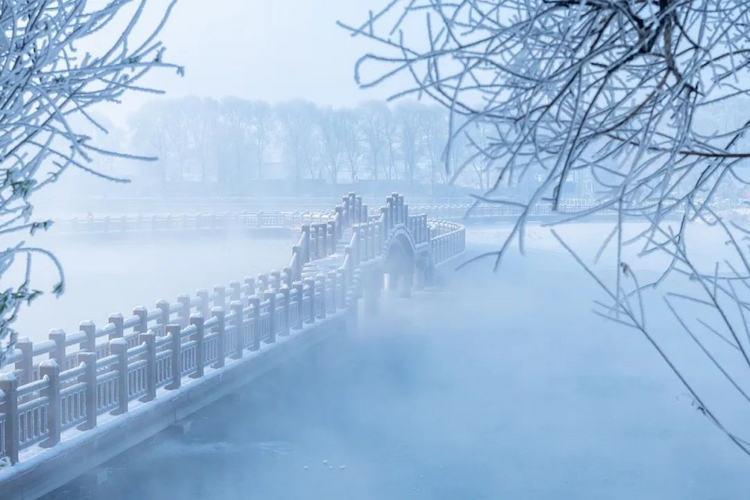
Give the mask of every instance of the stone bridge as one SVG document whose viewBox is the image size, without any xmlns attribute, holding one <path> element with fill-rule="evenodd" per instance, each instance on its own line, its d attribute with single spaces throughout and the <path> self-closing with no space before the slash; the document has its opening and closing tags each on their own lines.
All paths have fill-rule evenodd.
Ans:
<svg viewBox="0 0 750 500">
<path fill-rule="evenodd" d="M 407 298 L 413 288 L 432 284 L 436 269 L 465 250 L 465 229 L 460 223 L 430 220 L 424 213 L 411 214 L 402 197 L 394 193 L 378 211 L 369 210 L 358 196 L 350 194 L 326 216 L 311 225 L 302 220 L 300 241 L 293 247 L 291 261 L 284 269 L 178 297 L 176 302 L 159 301 L 154 308 L 136 307 L 130 317 L 112 313 L 103 327 L 84 320 L 78 332 L 51 331 L 47 341 L 35 342 L 20 338 L 0 378 L 0 478 L 0 496 L 4 499 L 31 499 L 40 497 L 188 417 L 193 413 L 237 391 L 277 365 L 357 324 L 359 299 L 364 299 L 366 313 L 376 313 L 382 288 L 395 291 Z"/>
</svg>

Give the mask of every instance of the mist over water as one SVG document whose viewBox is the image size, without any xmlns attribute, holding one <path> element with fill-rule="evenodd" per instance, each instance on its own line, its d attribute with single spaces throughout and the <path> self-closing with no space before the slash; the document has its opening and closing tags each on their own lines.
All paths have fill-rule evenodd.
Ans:
<svg viewBox="0 0 750 500">
<path fill-rule="evenodd" d="M 228 286 L 231 281 L 238 281 L 280 268 L 288 264 L 295 235 L 281 233 L 272 237 L 235 235 L 221 232 L 187 232 L 180 233 L 125 235 L 121 234 L 58 236 L 48 238 L 45 243 L 56 255 L 64 267 L 66 278 L 66 292 L 58 298 L 46 293 L 37 300 L 27 314 L 22 314 L 14 325 L 20 336 L 27 336 L 33 341 L 46 340 L 50 329 L 61 328 L 70 333 L 77 331 L 80 320 L 93 320 L 99 326 L 105 326 L 109 313 L 121 313 L 128 318 L 135 306 L 145 306 L 152 309 L 158 300 L 165 299 L 174 303 L 178 295 L 184 293 L 194 294 L 197 289 L 212 290 L 215 285 Z M 40 260 L 36 271 L 38 278 L 36 284 L 46 292 L 52 288 L 58 278 L 51 263 Z"/>
<path fill-rule="evenodd" d="M 358 333 L 341 336 L 262 378 L 237 398 L 196 414 L 192 431 L 182 438 L 160 438 L 109 463 L 111 481 L 93 491 L 71 485 L 49 496 L 55 498 L 126 500 L 147 498 L 216 499 L 272 498 L 351 499 L 723 499 L 746 498 L 750 490 L 746 458 L 696 410 L 684 389 L 638 333 L 591 314 L 592 299 L 602 295 L 584 273 L 560 252 L 531 248 L 526 257 L 512 256 L 497 275 L 490 272 L 490 261 L 455 272 L 445 271 L 442 286 L 404 299 L 385 297 L 378 318 L 362 320 Z M 470 255 L 496 247 L 498 230 L 472 232 Z M 658 323 L 669 347 L 680 347 L 672 320 L 658 313 L 650 319 Z M 696 363 L 687 374 L 700 376 L 703 391 L 721 386 Z M 719 396 L 719 402 L 739 419 L 746 419 L 734 401 Z M 686 348 L 680 352 L 689 362 L 691 354 Z"/>
</svg>

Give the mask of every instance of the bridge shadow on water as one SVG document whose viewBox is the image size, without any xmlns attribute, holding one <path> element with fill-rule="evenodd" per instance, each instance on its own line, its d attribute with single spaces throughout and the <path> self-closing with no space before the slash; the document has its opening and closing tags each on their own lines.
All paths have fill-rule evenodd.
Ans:
<svg viewBox="0 0 750 500">
<path fill-rule="evenodd" d="M 486 271 L 490 263 L 447 276 L 445 286 L 432 291 L 415 293 L 412 299 L 385 298 L 379 318 L 363 320 L 357 334 L 342 337 L 271 373 L 236 398 L 196 415 L 191 432 L 184 437 L 162 437 L 110 463 L 110 481 L 95 489 L 70 485 L 48 498 L 127 500 L 136 499 L 426 499 L 743 499 L 750 490 L 749 463 L 681 397 L 683 391 L 641 338 L 591 317 L 592 287 L 575 268 L 555 255 L 541 253 L 510 262 L 498 276 Z"/>
</svg>

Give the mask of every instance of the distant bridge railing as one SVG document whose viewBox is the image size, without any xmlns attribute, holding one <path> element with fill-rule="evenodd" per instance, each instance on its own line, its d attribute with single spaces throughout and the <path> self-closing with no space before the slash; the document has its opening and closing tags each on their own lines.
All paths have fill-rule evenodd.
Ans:
<svg viewBox="0 0 750 500">
<path fill-rule="evenodd" d="M 269 212 L 247 213 L 214 213 L 183 215 L 133 215 L 75 218 L 59 220 L 54 223 L 56 233 L 67 234 L 128 233 L 151 232 L 168 232 L 194 230 L 207 230 L 269 228 L 299 228 L 306 224 L 322 223 L 331 219 L 332 212 L 308 212 Z"/>
<path fill-rule="evenodd" d="M 95 216 L 57 220 L 54 224 L 54 231 L 58 234 L 107 234 L 111 233 L 172 232 L 197 230 L 262 229 L 298 229 L 305 225 L 327 223 L 335 217 L 335 211 L 301 211 L 261 212 L 254 213 L 206 213 L 187 215 L 158 214 L 150 215 Z M 457 219 L 464 218 L 471 204 L 442 204 L 440 205 L 424 205 L 412 207 L 413 212 L 424 214 L 434 218 L 439 217 Z M 520 215 L 520 208 L 506 205 L 491 205 L 483 204 L 471 211 L 470 217 L 479 219 L 484 218 Z M 562 206 L 562 211 L 567 207 L 581 206 L 581 200 L 565 199 Z M 550 214 L 552 208 L 540 205 L 533 213 L 537 215 Z M 379 217 L 379 213 L 368 214 L 368 218 Z"/>
<path fill-rule="evenodd" d="M 199 384 L 209 374 L 237 363 L 256 363 L 245 353 L 268 350 L 282 337 L 314 328 L 324 319 L 349 314 L 362 294 L 362 270 L 384 258 L 386 237 L 395 230 L 407 231 L 416 246 L 431 250 L 433 265 L 438 265 L 460 254 L 465 248 L 465 230 L 460 223 L 429 221 L 425 214 L 410 215 L 402 196 L 392 195 L 378 213 L 370 213 L 360 198 L 351 193 L 334 209 L 326 222 L 302 223 L 300 240 L 293 248 L 290 264 L 282 269 L 213 288 L 179 296 L 176 302 L 159 301 L 154 308 L 135 307 L 132 315 L 110 314 L 107 324 L 101 327 L 84 320 L 76 333 L 52 330 L 47 341 L 19 340 L 8 358 L 5 370 L 0 379 L 0 457 L 14 464 L 48 452 L 63 442 L 74 443 L 106 421 L 124 417 L 135 408 L 163 398 L 187 384 Z M 332 270 L 310 274 L 309 264 L 324 260 L 333 262 Z M 15 467 L 0 469 L 0 488 L 5 478 Z"/>
<path fill-rule="evenodd" d="M 281 228 L 298 229 L 307 224 L 328 223 L 336 214 L 332 211 L 311 211 L 284 211 L 251 213 L 243 212 L 206 213 L 187 215 L 158 214 L 154 215 L 92 216 L 81 218 L 63 219 L 55 222 L 55 232 L 59 234 L 90 234 L 156 232 L 170 232 L 196 230 L 253 229 L 277 229 Z M 492 219 L 511 219 L 522 215 L 521 207 L 510 204 L 482 203 L 476 206 L 467 203 L 451 204 L 419 205 L 411 208 L 414 212 L 428 215 L 433 218 L 482 222 Z M 593 209 L 601 201 L 591 198 L 574 198 L 570 197 L 561 199 L 556 210 L 553 211 L 551 202 L 539 203 L 530 209 L 529 216 L 543 218 L 570 215 Z M 748 211 L 748 204 L 741 200 L 719 199 L 711 203 L 712 209 L 718 211 Z M 617 215 L 615 210 L 608 210 L 605 214 Z M 368 215 L 378 217 L 379 213 Z"/>
</svg>

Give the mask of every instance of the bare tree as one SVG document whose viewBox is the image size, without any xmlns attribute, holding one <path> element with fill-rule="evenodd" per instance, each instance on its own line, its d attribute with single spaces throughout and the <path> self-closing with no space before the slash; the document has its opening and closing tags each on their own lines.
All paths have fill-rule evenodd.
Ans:
<svg viewBox="0 0 750 500">
<path fill-rule="evenodd" d="M 359 178 L 359 172 L 364 154 L 364 150 L 360 127 L 361 114 L 357 110 L 346 109 L 342 111 L 342 120 L 344 124 L 343 128 L 342 143 L 345 158 L 348 164 L 352 182 L 355 183 Z"/>
<path fill-rule="evenodd" d="M 240 191 L 246 184 L 249 177 L 250 153 L 252 146 L 252 126 L 254 110 L 252 104 L 245 100 L 233 97 L 226 97 L 220 102 L 219 117 L 219 129 L 216 147 L 218 159 L 219 181 L 222 187 L 235 192 Z"/>
<path fill-rule="evenodd" d="M 415 175 L 417 171 L 420 152 L 421 121 L 420 116 L 424 108 L 423 104 L 407 101 L 399 104 L 395 110 L 395 115 L 398 122 L 398 128 L 400 135 L 399 143 L 404 167 L 404 176 L 408 181 L 410 186 L 414 183 Z"/>
<path fill-rule="evenodd" d="M 597 0 L 460 0 L 452 3 L 429 0 L 394 0 L 360 26 L 347 28 L 354 35 L 379 41 L 382 51 L 364 56 L 357 64 L 356 77 L 367 88 L 403 73 L 415 83 L 399 95 L 427 96 L 450 111 L 450 134 L 454 139 L 475 122 L 491 123 L 493 137 L 476 150 L 499 175 L 478 202 L 512 205 L 520 212 L 514 228 L 493 257 L 496 269 L 514 242 L 522 249 L 527 218 L 543 205 L 560 214 L 559 224 L 602 213 L 614 222 L 595 259 L 611 246 L 614 254 L 613 280 L 599 276 L 572 246 L 554 233 L 566 249 L 593 276 L 612 301 L 597 312 L 640 331 L 693 397 L 696 407 L 748 455 L 750 447 L 714 410 L 712 394 L 696 387 L 702 380 L 690 379 L 658 340 L 658 325 L 647 324 L 645 308 L 653 304 L 655 287 L 678 283 L 679 291 L 666 291 L 661 295 L 687 334 L 739 399 L 750 402 L 746 373 L 750 367 L 750 330 L 745 316 L 750 308 L 750 254 L 742 241 L 750 232 L 733 217 L 719 197 L 730 182 L 748 186 L 743 168 L 750 155 L 746 138 L 748 118 L 716 128 L 710 117 L 721 109 L 740 109 L 750 89 L 750 7 L 743 0 L 645 1 Z M 589 205 L 575 208 L 562 206 L 562 195 L 570 177 L 584 172 L 593 183 L 594 197 Z M 635 276 L 633 260 L 656 255 L 667 257 L 659 277 L 647 283 Z M 716 262 L 695 257 L 694 244 L 714 241 L 712 257 L 727 245 L 732 254 Z M 499 189 L 524 185 L 529 178 L 539 181 L 529 193 Z M 428 29 L 414 30 L 404 28 L 426 19 Z M 709 239 L 698 228 L 712 227 L 717 233 Z M 646 228 L 627 224 L 632 221 L 646 222 Z"/>
<path fill-rule="evenodd" d="M 390 110 L 385 102 L 379 101 L 368 101 L 359 106 L 359 125 L 361 130 L 361 134 L 367 151 L 373 179 L 377 180 L 384 154 L 387 147 L 388 133 L 388 127 L 390 119 Z"/>
<path fill-rule="evenodd" d="M 276 126 L 272 109 L 270 105 L 264 101 L 253 101 L 251 118 L 252 128 L 252 140 L 253 146 L 256 156 L 257 178 L 262 179 L 266 152 L 273 139 Z"/>
<path fill-rule="evenodd" d="M 349 125 L 344 114 L 344 111 L 328 107 L 320 110 L 318 115 L 319 127 L 321 133 L 322 151 L 325 166 L 332 184 L 338 183 L 338 175 L 343 163 L 344 157 L 344 143 L 346 132 L 345 128 Z"/>
<path fill-rule="evenodd" d="M 115 0 L 96 2 L 81 0 L 24 0 L 1 0 L 0 17 L 3 26 L 0 41 L 0 153 L 2 180 L 0 187 L 0 234 L 8 236 L 45 230 L 52 224 L 51 220 L 35 220 L 33 212 L 33 195 L 54 182 L 70 167 L 115 181 L 125 181 L 98 172 L 90 166 L 97 155 L 119 155 L 97 147 L 84 132 L 88 127 L 104 129 L 89 112 L 98 103 L 118 101 L 127 91 L 147 90 L 138 86 L 138 80 L 154 67 L 172 67 L 182 74 L 182 69 L 163 62 L 163 48 L 157 37 L 175 3 L 171 1 L 157 19 L 156 27 L 141 37 L 133 35 L 146 10 L 147 1 Z M 32 262 L 36 256 L 49 258 L 58 268 L 60 279 L 52 292 L 58 295 L 64 291 L 64 277 L 60 263 L 48 250 L 26 245 L 25 240 L 17 239 L 0 252 L 0 276 L 4 276 L 17 265 L 24 268 L 20 282 L 3 286 L 0 295 L 0 365 L 17 338 L 11 326 L 23 305 L 30 303 L 42 293 L 31 284 Z M 112 29 L 113 25 L 122 25 L 122 31 Z M 84 51 L 83 47 L 91 47 L 95 52 Z"/>
<path fill-rule="evenodd" d="M 441 108 L 430 107 L 422 110 L 419 114 L 420 141 L 429 167 L 429 178 L 431 194 L 435 196 L 436 182 L 446 183 L 446 174 L 451 164 L 444 156 L 446 143 L 448 142 L 448 122 L 445 114 Z M 451 149 L 452 157 L 460 151 L 461 140 L 455 140 Z M 447 164 L 448 168 L 442 168 Z"/>
<path fill-rule="evenodd" d="M 277 111 L 282 141 L 287 155 L 292 162 L 293 168 L 293 177 L 298 186 L 305 169 L 309 170 L 311 177 L 315 178 L 314 165 L 317 145 L 316 132 L 316 117 L 318 110 L 314 104 L 307 101 L 297 100 L 277 105 Z"/>
</svg>

